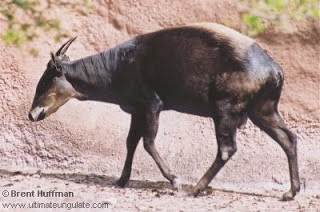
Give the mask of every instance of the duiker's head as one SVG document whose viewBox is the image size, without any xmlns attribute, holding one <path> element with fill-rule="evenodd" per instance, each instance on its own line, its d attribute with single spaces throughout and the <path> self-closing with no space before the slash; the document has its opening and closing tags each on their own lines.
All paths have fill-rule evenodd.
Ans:
<svg viewBox="0 0 320 212">
<path fill-rule="evenodd" d="M 70 82 L 68 82 L 64 74 L 63 69 L 62 63 L 69 61 L 69 57 L 65 54 L 67 50 L 75 38 L 73 38 L 61 46 L 55 54 L 51 53 L 51 59 L 48 63 L 47 67 L 43 75 L 39 81 L 37 86 L 35 95 L 29 115 L 29 119 L 32 121 L 38 121 L 42 120 L 58 110 L 62 105 L 66 103 L 69 99 L 74 98 L 80 98 L 82 95 L 76 91 L 73 87 Z"/>
</svg>

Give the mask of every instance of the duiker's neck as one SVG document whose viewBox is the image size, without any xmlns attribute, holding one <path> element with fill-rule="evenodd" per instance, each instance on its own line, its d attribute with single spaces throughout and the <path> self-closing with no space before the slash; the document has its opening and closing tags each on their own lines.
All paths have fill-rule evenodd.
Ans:
<svg viewBox="0 0 320 212">
<path fill-rule="evenodd" d="M 135 44 L 132 39 L 124 43 L 106 51 L 90 56 L 74 61 L 63 64 L 67 80 L 70 82 L 77 91 L 87 96 L 88 100 L 108 101 L 112 102 L 113 90 L 113 82 L 116 77 L 122 72 L 125 67 L 134 60 Z"/>
</svg>

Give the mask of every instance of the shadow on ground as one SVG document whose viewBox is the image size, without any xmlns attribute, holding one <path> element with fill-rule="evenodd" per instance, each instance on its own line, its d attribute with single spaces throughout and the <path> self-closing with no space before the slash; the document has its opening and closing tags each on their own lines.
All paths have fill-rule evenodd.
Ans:
<svg viewBox="0 0 320 212">
<path fill-rule="evenodd" d="M 58 179 L 68 181 L 79 184 L 89 185 L 96 185 L 102 187 L 108 187 L 113 188 L 118 187 L 115 182 L 119 179 L 115 176 L 111 176 L 86 173 L 66 173 L 42 172 L 41 170 L 33 171 L 13 171 L 4 169 L 0 169 L 0 175 L 15 176 L 15 175 L 30 176 L 37 175 L 41 178 L 45 178 Z M 141 190 L 151 190 L 160 194 L 175 195 L 176 193 L 169 182 L 160 181 L 134 180 L 130 180 L 124 189 L 127 188 Z M 198 196 L 214 195 L 213 193 L 216 191 L 220 192 L 240 194 L 261 197 L 267 197 L 278 198 L 277 196 L 270 194 L 264 194 L 251 192 L 241 191 L 237 191 L 226 189 L 216 188 L 212 188 L 210 185 L 206 190 Z M 179 193 L 183 193 L 187 196 L 193 185 L 186 184 L 182 184 L 182 191 Z"/>
</svg>

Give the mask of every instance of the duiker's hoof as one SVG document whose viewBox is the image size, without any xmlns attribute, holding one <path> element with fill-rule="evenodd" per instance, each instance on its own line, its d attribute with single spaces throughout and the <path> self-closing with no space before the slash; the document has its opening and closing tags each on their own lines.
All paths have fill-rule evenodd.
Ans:
<svg viewBox="0 0 320 212">
<path fill-rule="evenodd" d="M 282 201 L 289 201 L 294 200 L 295 193 L 294 195 L 292 191 L 287 191 L 289 192 L 284 193 L 282 197 Z"/>
<path fill-rule="evenodd" d="M 189 196 L 196 197 L 200 194 L 200 189 L 196 187 L 195 188 L 194 186 L 188 194 Z"/>
<path fill-rule="evenodd" d="M 120 179 L 116 181 L 116 185 L 122 188 L 125 187 L 128 181 L 129 180 L 121 179 L 120 177 Z"/>
<path fill-rule="evenodd" d="M 189 192 L 189 196 L 198 197 L 199 195 L 204 196 L 211 195 L 213 193 L 214 189 L 212 187 L 208 187 L 204 189 L 200 189 L 196 187 L 193 187 L 191 191 Z"/>
</svg>

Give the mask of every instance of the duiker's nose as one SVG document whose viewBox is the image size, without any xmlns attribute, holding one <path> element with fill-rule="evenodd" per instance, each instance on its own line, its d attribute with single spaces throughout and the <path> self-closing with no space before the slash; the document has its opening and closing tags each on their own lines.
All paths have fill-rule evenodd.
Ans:
<svg viewBox="0 0 320 212">
<path fill-rule="evenodd" d="M 30 111 L 28 115 L 29 120 L 34 121 L 35 121 Z"/>
</svg>

